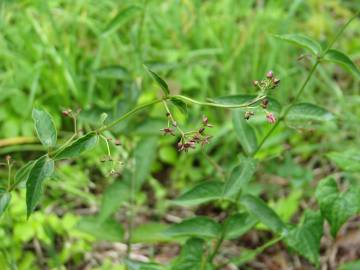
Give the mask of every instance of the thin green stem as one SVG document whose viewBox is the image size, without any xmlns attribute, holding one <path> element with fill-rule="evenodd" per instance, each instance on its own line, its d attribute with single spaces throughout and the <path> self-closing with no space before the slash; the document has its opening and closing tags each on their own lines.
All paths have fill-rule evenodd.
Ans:
<svg viewBox="0 0 360 270">
<path fill-rule="evenodd" d="M 172 114 L 167 105 L 166 100 L 163 100 L 163 104 L 167 113 L 167 114 L 170 119 L 172 123 L 180 133 L 182 138 L 184 139 L 185 137 L 185 133 L 177 124 Z"/>
<path fill-rule="evenodd" d="M 205 102 L 196 100 L 185 96 L 179 95 L 175 95 L 171 97 L 173 97 L 181 100 L 187 103 L 198 104 L 198 105 L 215 107 L 222 108 L 230 108 L 228 109 L 235 108 L 246 108 L 257 103 L 258 102 L 266 98 L 266 95 L 260 95 L 252 100 L 252 101 L 241 104 L 230 104 L 232 105 L 227 104 L 223 104 L 211 102 Z"/>
</svg>

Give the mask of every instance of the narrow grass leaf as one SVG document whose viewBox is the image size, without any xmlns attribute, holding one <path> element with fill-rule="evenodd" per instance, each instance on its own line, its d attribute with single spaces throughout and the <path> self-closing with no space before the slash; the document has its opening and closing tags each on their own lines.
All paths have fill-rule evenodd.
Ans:
<svg viewBox="0 0 360 270">
<path fill-rule="evenodd" d="M 43 110 L 33 108 L 32 113 L 32 117 L 34 121 L 35 127 L 36 132 L 39 139 L 42 144 L 47 147 L 52 147 L 56 146 L 57 136 L 57 132 L 52 118 L 50 114 Z"/>
<path fill-rule="evenodd" d="M 27 216 L 28 218 L 34 210 L 38 203 L 43 192 L 43 182 L 53 174 L 54 170 L 54 161 L 46 156 L 44 156 L 36 160 L 31 170 L 26 184 L 26 194 Z"/>
<path fill-rule="evenodd" d="M 249 213 L 253 215 L 261 222 L 274 232 L 280 234 L 286 234 L 287 230 L 285 225 L 278 215 L 276 214 L 274 210 L 269 207 L 266 203 L 259 198 L 256 197 L 252 195 L 246 195 L 241 198 L 241 204 L 243 204 Z"/>
<path fill-rule="evenodd" d="M 0 218 L 3 213 L 4 213 L 8 206 L 11 200 L 11 193 L 3 189 L 0 189 Z"/>
<path fill-rule="evenodd" d="M 286 41 L 306 49 L 308 50 L 315 55 L 319 55 L 322 50 L 321 46 L 318 42 L 314 40 L 309 37 L 302 34 L 286 34 L 284 35 L 274 35 L 274 37 L 281 40 Z"/>
<path fill-rule="evenodd" d="M 338 64 L 351 73 L 359 80 L 360 78 L 360 71 L 359 69 L 353 61 L 347 55 L 342 52 L 335 49 L 330 49 L 326 54 L 323 59 L 326 61 L 332 62 Z"/>
<path fill-rule="evenodd" d="M 110 66 L 104 67 L 97 69 L 94 71 L 92 72 L 99 78 L 108 79 L 127 80 L 128 80 L 130 75 L 128 71 L 125 67 L 118 65 L 113 65 L 115 66 Z"/>
<path fill-rule="evenodd" d="M 105 28 L 102 33 L 103 36 L 108 35 L 116 31 L 126 23 L 133 19 L 141 10 L 141 8 L 137 6 L 133 5 L 132 5 L 118 12 L 116 16 L 109 22 Z"/>
</svg>

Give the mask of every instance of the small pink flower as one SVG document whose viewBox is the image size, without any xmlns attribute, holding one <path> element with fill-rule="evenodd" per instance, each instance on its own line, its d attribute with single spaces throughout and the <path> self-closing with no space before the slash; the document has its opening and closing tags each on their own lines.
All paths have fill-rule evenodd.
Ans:
<svg viewBox="0 0 360 270">
<path fill-rule="evenodd" d="M 270 79 L 273 78 L 274 75 L 272 71 L 271 70 L 267 72 L 266 77 Z"/>
<path fill-rule="evenodd" d="M 272 124 L 274 124 L 276 122 L 276 118 L 274 114 L 272 113 L 267 113 L 266 116 L 267 121 Z"/>
</svg>

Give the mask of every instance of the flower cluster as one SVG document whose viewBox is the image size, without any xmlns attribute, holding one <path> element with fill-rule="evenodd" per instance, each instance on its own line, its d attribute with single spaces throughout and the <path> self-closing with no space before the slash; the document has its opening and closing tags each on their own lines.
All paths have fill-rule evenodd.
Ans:
<svg viewBox="0 0 360 270">
<path fill-rule="evenodd" d="M 280 79 L 276 78 L 273 72 L 274 71 L 268 71 L 266 75 L 266 79 L 253 81 L 253 84 L 265 95 L 266 95 L 268 91 L 277 87 L 280 83 Z M 259 104 L 265 113 L 267 122 L 271 123 L 272 124 L 276 123 L 277 119 L 276 119 L 275 115 L 267 110 L 269 103 L 269 99 L 265 97 L 266 98 L 262 99 L 261 103 Z M 252 111 L 246 111 L 244 115 L 244 119 L 249 120 L 255 113 Z"/>
</svg>

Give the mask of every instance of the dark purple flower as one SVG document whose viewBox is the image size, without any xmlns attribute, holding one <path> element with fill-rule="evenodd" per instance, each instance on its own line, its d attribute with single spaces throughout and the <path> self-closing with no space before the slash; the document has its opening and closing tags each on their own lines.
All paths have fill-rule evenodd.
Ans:
<svg viewBox="0 0 360 270">
<path fill-rule="evenodd" d="M 170 135 L 175 136 L 175 134 L 171 128 L 167 127 L 168 128 L 164 128 L 160 130 L 163 131 L 163 135 Z"/>
</svg>

